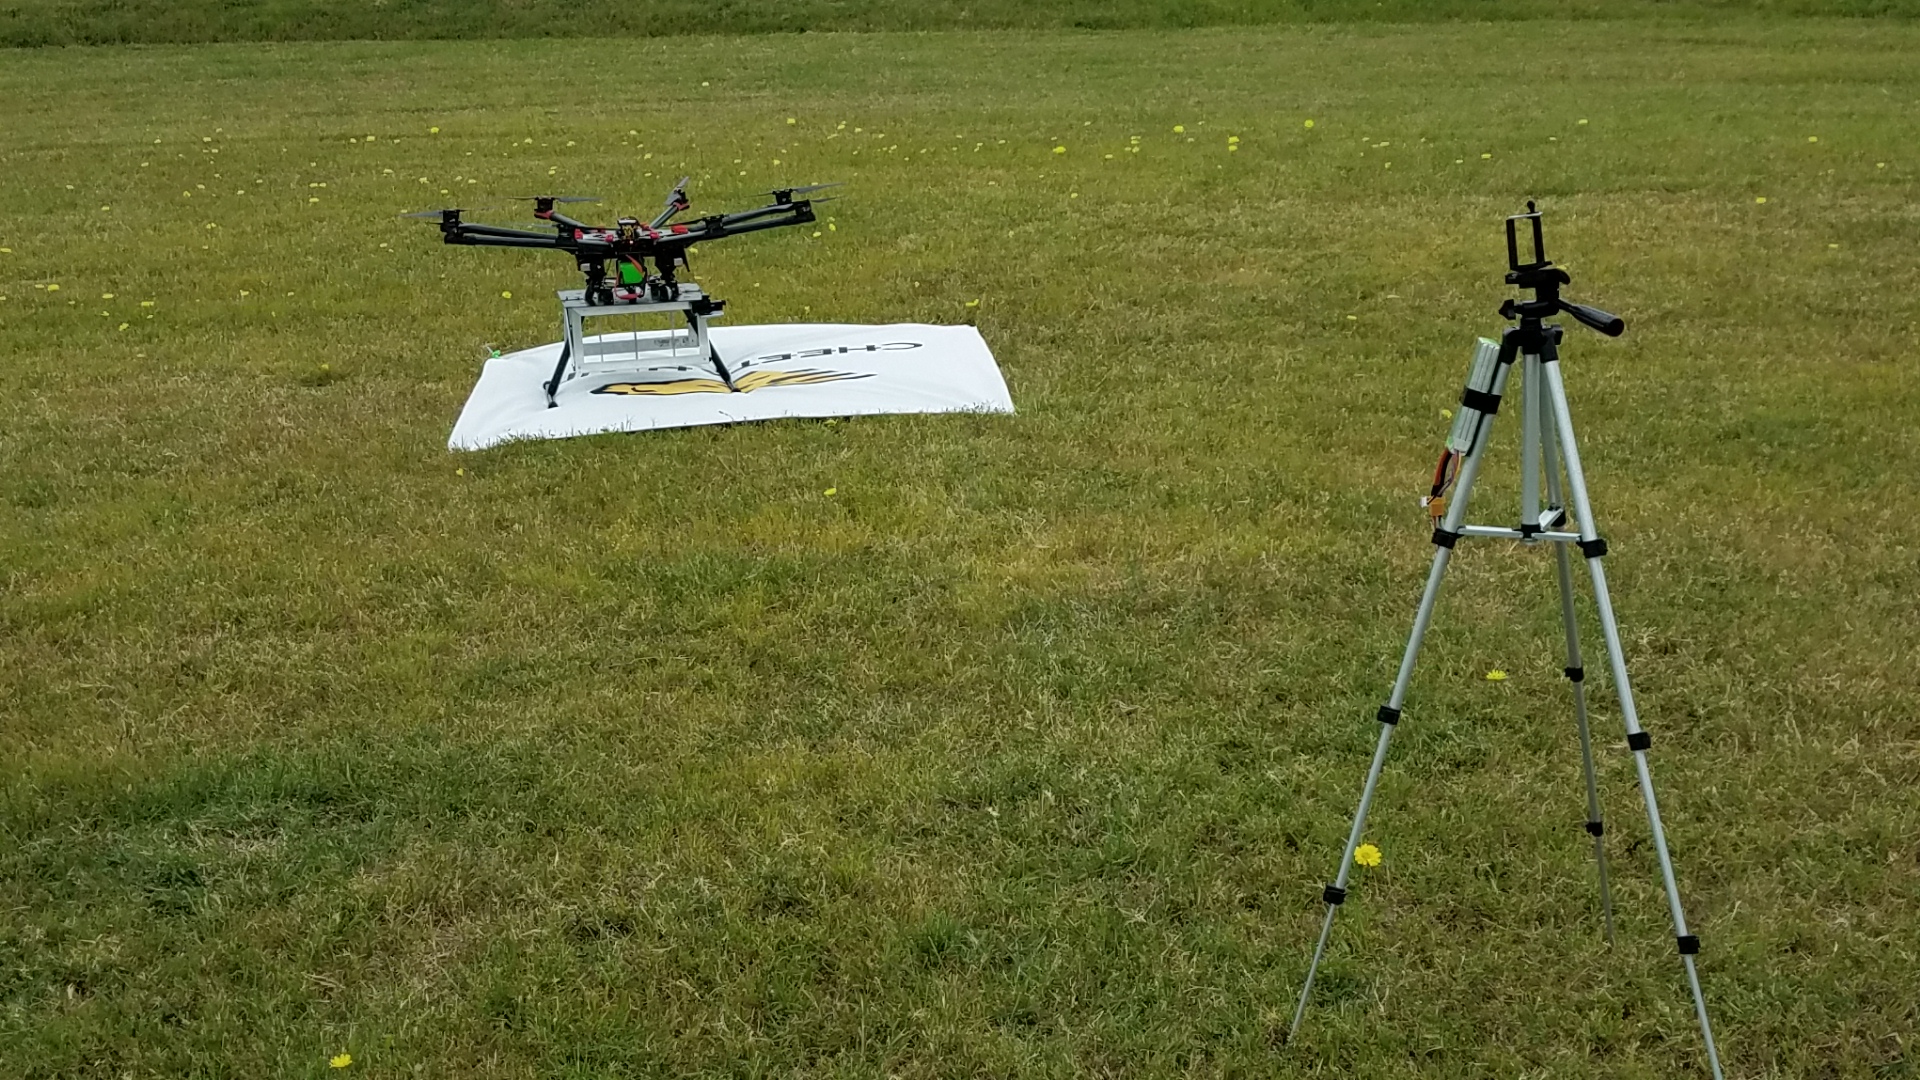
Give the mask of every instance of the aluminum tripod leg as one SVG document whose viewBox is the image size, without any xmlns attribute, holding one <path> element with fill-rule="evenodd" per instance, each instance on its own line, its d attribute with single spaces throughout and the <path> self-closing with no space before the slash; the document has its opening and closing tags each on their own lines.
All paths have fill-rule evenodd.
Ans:
<svg viewBox="0 0 1920 1080">
<path fill-rule="evenodd" d="M 1568 664 L 1564 672 L 1571 682 L 1585 783 L 1587 806 L 1586 831 L 1592 836 L 1606 940 L 1610 946 L 1615 942 L 1612 899 L 1603 836 L 1604 830 L 1600 807 L 1585 693 L 1584 670 L 1580 649 L 1569 557 L 1566 543 L 1554 545 Z M 1544 398 L 1536 392 L 1527 396 L 1535 407 L 1536 430 L 1545 471 L 1548 503 L 1553 508 L 1565 507 L 1557 462 L 1555 427 L 1537 423 L 1548 410 Z M 1529 382 L 1540 381 L 1542 366 L 1537 357 L 1528 357 L 1526 377 Z"/>
<path fill-rule="evenodd" d="M 1581 547 L 1587 561 L 1611 671 L 1636 768 L 1679 947 L 1714 1078 L 1720 1080 L 1723 1076 L 1695 964 L 1699 940 L 1688 932 L 1646 757 L 1651 739 L 1640 727 L 1625 665 L 1623 651 L 1602 564 L 1605 546 L 1598 536 L 1591 509 L 1554 344 L 1549 340 L 1543 350 L 1541 366 L 1582 542 Z"/>
<path fill-rule="evenodd" d="M 1380 778 L 1388 748 L 1409 686 L 1419 650 L 1430 623 L 1437 598 L 1451 555 L 1451 543 L 1436 543 L 1435 555 L 1389 701 L 1377 714 L 1380 726 L 1377 744 L 1336 878 L 1323 894 L 1326 906 L 1323 924 L 1288 1034 L 1290 1042 L 1300 1028 L 1317 970 L 1330 936 L 1336 910 L 1344 900 L 1354 855 L 1363 835 L 1366 817 Z M 1473 446 L 1462 463 L 1450 504 L 1440 530 L 1455 535 L 1463 520 L 1494 418 L 1488 414 Z M 1492 393 L 1501 393 L 1511 368 L 1511 353 L 1503 346 L 1504 359 L 1499 366 Z"/>
</svg>

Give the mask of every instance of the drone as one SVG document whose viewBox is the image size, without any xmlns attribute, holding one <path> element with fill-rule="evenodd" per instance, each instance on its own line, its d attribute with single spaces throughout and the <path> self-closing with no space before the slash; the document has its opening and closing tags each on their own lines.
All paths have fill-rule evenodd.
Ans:
<svg viewBox="0 0 1920 1080">
<path fill-rule="evenodd" d="M 685 190 L 691 177 L 682 177 L 672 190 L 660 212 L 649 221 L 621 216 L 612 228 L 598 227 L 573 218 L 555 208 L 562 204 L 598 202 L 589 196 L 521 196 L 534 205 L 533 215 L 553 228 L 549 231 L 497 226 L 464 221 L 465 208 L 452 208 L 402 215 L 412 219 L 437 219 L 445 244 L 559 250 L 568 253 L 585 279 L 584 300 L 595 306 L 679 300 L 681 291 L 676 272 L 688 265 L 687 251 L 696 244 L 731 236 L 815 221 L 813 201 L 804 196 L 839 184 L 819 184 L 779 189 L 766 193 L 774 202 L 756 209 L 708 216 L 677 224 L 672 220 L 692 207 Z"/>
</svg>

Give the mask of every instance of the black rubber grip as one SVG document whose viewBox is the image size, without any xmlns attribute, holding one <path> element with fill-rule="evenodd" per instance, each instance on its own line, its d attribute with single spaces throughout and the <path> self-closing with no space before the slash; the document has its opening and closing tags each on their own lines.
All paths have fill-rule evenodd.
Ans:
<svg viewBox="0 0 1920 1080">
<path fill-rule="evenodd" d="M 1381 724 L 1394 725 L 1398 723 L 1401 715 L 1401 710 L 1384 705 L 1378 709 L 1376 718 Z"/>
<path fill-rule="evenodd" d="M 1681 955 L 1694 955 L 1700 953 L 1700 942 L 1698 936 L 1689 934 L 1677 938 L 1678 949 Z"/>
<path fill-rule="evenodd" d="M 1650 748 L 1651 742 L 1651 734 L 1643 730 L 1630 733 L 1627 740 L 1630 751 L 1644 751 Z"/>
<path fill-rule="evenodd" d="M 1478 390 L 1468 386 L 1462 391 L 1461 404 L 1466 408 L 1476 410 L 1487 415 L 1497 414 L 1501 399 L 1500 395 Z"/>
<path fill-rule="evenodd" d="M 1325 886 L 1323 893 L 1323 900 L 1330 905 L 1338 905 L 1344 902 L 1346 895 L 1346 890 L 1330 884 Z"/>
<path fill-rule="evenodd" d="M 1586 305 L 1562 300 L 1559 305 L 1567 313 L 1583 324 L 1607 336 L 1614 337 L 1620 336 L 1625 328 L 1624 320 L 1603 310 Z"/>
</svg>

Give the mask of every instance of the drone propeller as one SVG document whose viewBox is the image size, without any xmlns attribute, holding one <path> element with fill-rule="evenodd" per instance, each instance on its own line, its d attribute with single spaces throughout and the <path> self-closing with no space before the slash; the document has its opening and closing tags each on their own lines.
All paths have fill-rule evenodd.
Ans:
<svg viewBox="0 0 1920 1080">
<path fill-rule="evenodd" d="M 807 194 L 815 191 L 842 186 L 844 182 L 829 182 L 788 188 L 776 189 L 762 194 L 774 198 L 777 204 L 783 204 L 791 202 L 794 196 Z"/>
<path fill-rule="evenodd" d="M 516 201 L 550 202 L 556 204 L 585 203 L 597 203 L 601 201 L 598 197 L 576 196 L 513 196 Z"/>
<path fill-rule="evenodd" d="M 438 221 L 442 226 L 446 223 L 457 223 L 464 213 L 485 213 L 491 209 L 500 209 L 495 206 L 450 206 L 444 209 L 416 209 L 411 213 L 400 213 L 408 221 Z"/>
</svg>

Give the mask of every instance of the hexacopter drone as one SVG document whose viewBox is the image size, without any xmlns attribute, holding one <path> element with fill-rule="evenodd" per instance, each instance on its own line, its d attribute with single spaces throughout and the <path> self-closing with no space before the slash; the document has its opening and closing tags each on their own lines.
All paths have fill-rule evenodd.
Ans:
<svg viewBox="0 0 1920 1080">
<path fill-rule="evenodd" d="M 531 196 L 535 217 L 554 227 L 548 232 L 463 221 L 464 208 L 452 208 L 402 215 L 418 219 L 436 220 L 446 244 L 560 250 L 568 254 L 584 277 L 584 290 L 561 293 L 567 325 L 567 338 L 552 378 L 546 384 L 549 406 L 562 383 L 592 366 L 606 371 L 614 345 L 586 336 L 581 326 L 585 317 L 628 311 L 667 308 L 684 311 L 691 336 L 688 342 L 731 388 L 732 376 L 708 340 L 706 319 L 721 313 L 725 302 L 707 296 L 695 285 L 678 281 L 677 272 L 688 265 L 687 252 L 693 245 L 735 235 L 815 221 L 813 200 L 801 197 L 836 184 L 817 184 L 769 191 L 773 203 L 759 208 L 673 223 L 673 219 L 691 208 L 686 189 L 689 178 L 683 177 L 670 193 L 661 211 L 649 222 L 622 216 L 611 229 L 592 225 L 555 210 L 558 204 L 598 201 L 574 196 Z M 633 358 L 625 366 L 645 363 L 649 358 L 638 337 L 623 350 Z M 668 343 L 677 356 L 678 344 Z"/>
</svg>

